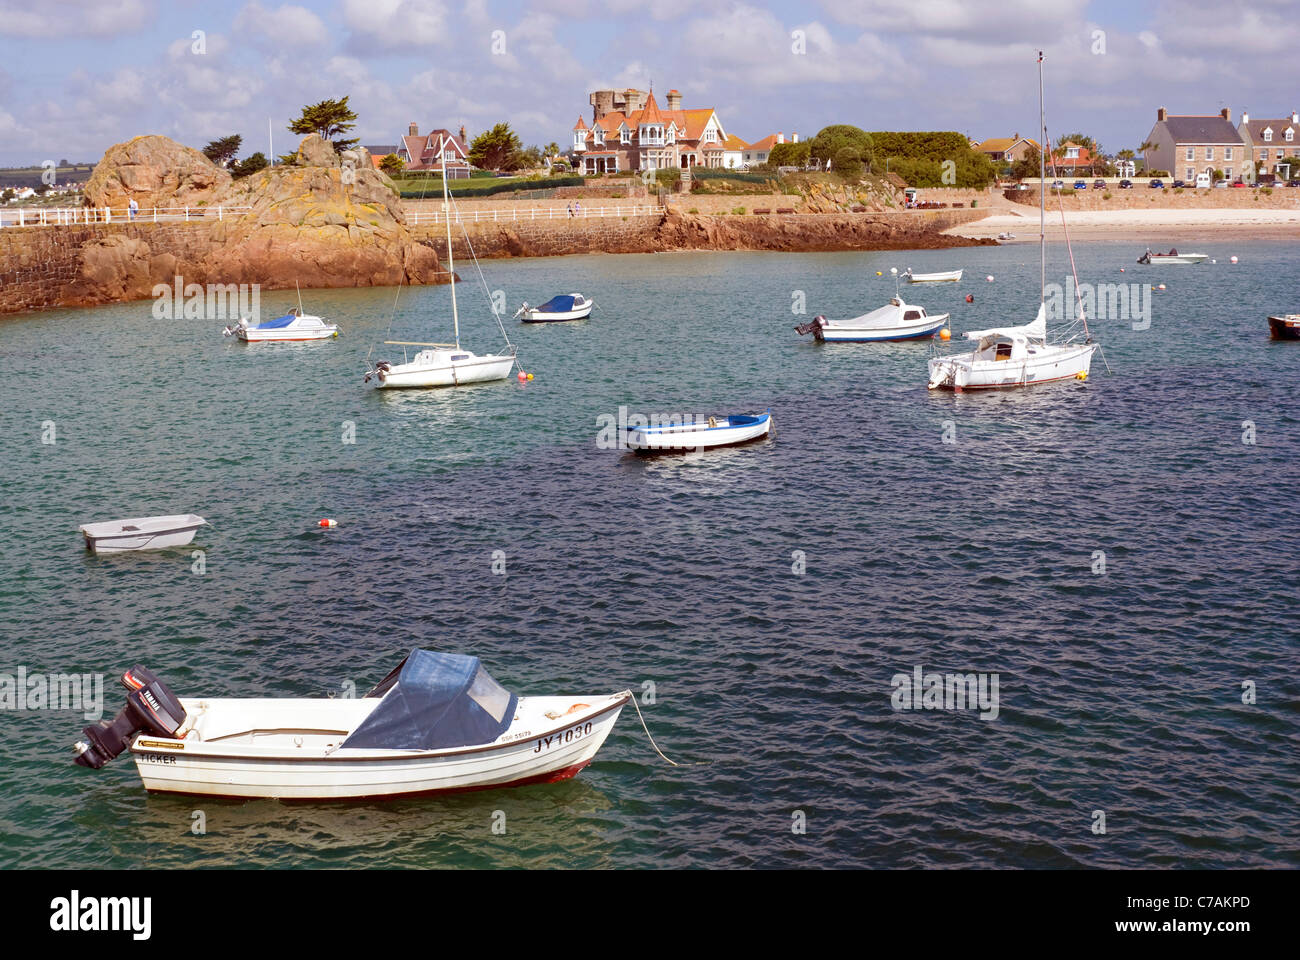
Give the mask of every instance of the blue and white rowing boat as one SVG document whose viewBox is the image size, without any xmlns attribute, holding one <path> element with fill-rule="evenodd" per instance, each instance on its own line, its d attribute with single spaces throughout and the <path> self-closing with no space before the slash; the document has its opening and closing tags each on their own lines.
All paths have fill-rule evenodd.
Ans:
<svg viewBox="0 0 1300 960">
<path fill-rule="evenodd" d="M 531 307 L 525 302 L 516 314 L 525 323 L 555 322 L 582 319 L 589 316 L 595 303 L 580 293 L 556 296 L 540 306 Z"/>
<path fill-rule="evenodd" d="M 695 451 L 710 448 L 730 446 L 751 442 L 768 436 L 771 426 L 771 415 L 768 411 L 758 415 L 711 416 L 706 419 L 676 423 L 629 427 L 626 441 L 629 448 L 640 454 Z"/>
</svg>

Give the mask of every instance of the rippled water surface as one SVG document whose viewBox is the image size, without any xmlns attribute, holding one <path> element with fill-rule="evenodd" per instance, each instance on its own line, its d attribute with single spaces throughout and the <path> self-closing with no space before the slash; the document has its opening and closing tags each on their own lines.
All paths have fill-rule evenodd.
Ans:
<svg viewBox="0 0 1300 960">
<path fill-rule="evenodd" d="M 362 386 L 364 359 L 373 342 L 448 338 L 448 288 L 393 290 L 304 291 L 305 307 L 342 323 L 341 339 L 310 345 L 242 345 L 220 337 L 221 322 L 153 321 L 149 302 L 0 318 L 2 672 L 105 672 L 108 712 L 123 702 L 113 677 L 135 662 L 148 664 L 182 695 L 318 696 L 376 682 L 413 646 L 477 653 L 501 682 L 521 693 L 609 692 L 653 681 L 656 701 L 641 708 L 674 768 L 658 760 L 631 712 L 580 777 L 558 785 L 384 803 L 292 804 L 148 797 L 125 759 L 96 772 L 73 766 L 69 749 L 84 721 L 68 710 L 0 713 L 0 864 L 34 866 L 1142 866 L 1300 866 L 1300 684 L 1296 683 L 1300 345 L 1268 341 L 1265 315 L 1298 308 L 1294 245 L 1223 242 L 1204 248 L 1219 262 L 1184 268 L 1139 268 L 1140 241 L 1075 248 L 1083 281 L 1161 282 L 1149 330 L 1098 320 L 1105 358 L 1088 382 L 996 395 L 930 395 L 925 388 L 928 344 L 815 346 L 793 334 L 792 302 L 835 318 L 877 307 L 894 291 L 888 268 L 966 269 L 966 282 L 905 292 L 934 312 L 952 310 L 956 331 L 1030 320 L 1037 301 L 1036 245 L 876 255 L 679 254 L 487 262 L 487 279 L 512 305 L 580 289 L 600 304 L 587 323 L 508 328 L 534 381 L 395 395 Z M 773 440 L 701 457 L 644 461 L 596 446 L 599 416 L 773 410 Z M 198 536 L 207 572 L 194 574 L 190 549 L 93 559 L 75 529 L 88 520 L 192 511 L 213 523 Z M 892 710 L 891 677 L 914 668 L 998 674 L 1001 712 Z M 479 352 L 500 344 L 481 290 L 461 286 L 463 342 Z M 278 312 L 292 296 L 267 292 L 263 310 Z M 191 813 L 202 809 L 208 834 L 191 834 Z M 495 550 L 505 551 L 506 575 L 491 573 Z M 505 835 L 491 832 L 495 810 L 507 815 Z"/>
</svg>

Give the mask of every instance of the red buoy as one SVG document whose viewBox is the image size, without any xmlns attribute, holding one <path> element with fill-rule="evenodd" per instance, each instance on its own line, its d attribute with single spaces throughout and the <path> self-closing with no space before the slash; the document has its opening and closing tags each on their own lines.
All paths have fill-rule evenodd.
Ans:
<svg viewBox="0 0 1300 960">
<path fill-rule="evenodd" d="M 332 528 L 337 526 L 337 521 L 329 518 L 324 518 L 319 521 L 318 526 L 322 528 Z"/>
<path fill-rule="evenodd" d="M 964 300 L 968 303 L 973 303 L 974 299 L 972 294 L 967 294 Z"/>
</svg>

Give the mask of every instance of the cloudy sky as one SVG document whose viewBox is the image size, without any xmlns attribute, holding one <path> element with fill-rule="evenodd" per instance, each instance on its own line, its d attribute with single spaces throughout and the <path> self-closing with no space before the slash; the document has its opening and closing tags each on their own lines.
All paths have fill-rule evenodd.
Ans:
<svg viewBox="0 0 1300 960">
<path fill-rule="evenodd" d="M 565 142 L 579 112 L 590 118 L 589 90 L 630 86 L 681 89 L 686 106 L 715 106 L 727 130 L 751 141 L 777 131 L 807 136 L 829 123 L 851 123 L 867 129 L 955 129 L 978 138 L 1034 132 L 1037 113 L 1034 50 L 1048 53 L 1048 132 L 1089 132 L 1111 151 L 1142 142 L 1162 104 L 1175 113 L 1215 113 L 1222 107 L 1275 117 L 1300 107 L 1300 86 L 1290 68 L 1300 44 L 1297 0 L 1252 0 L 1247 6 L 1196 0 L 781 0 L 315 0 L 298 4 L 265 0 L 0 0 L 0 165 L 37 164 L 47 159 L 96 160 L 109 145 L 142 133 L 160 133 L 196 147 L 224 134 L 241 133 L 247 152 L 266 149 L 268 117 L 274 126 L 277 154 L 293 145 L 285 126 L 305 103 L 350 94 L 363 143 L 393 143 L 407 125 L 465 127 L 472 133 L 507 119 L 526 143 Z"/>
</svg>

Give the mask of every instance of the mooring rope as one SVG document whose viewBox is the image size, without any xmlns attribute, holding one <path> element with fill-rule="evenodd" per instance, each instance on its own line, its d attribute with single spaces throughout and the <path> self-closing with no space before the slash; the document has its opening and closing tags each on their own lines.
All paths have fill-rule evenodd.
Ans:
<svg viewBox="0 0 1300 960">
<path fill-rule="evenodd" d="M 635 695 L 632 695 L 631 700 L 637 713 L 644 731 L 657 754 L 672 766 L 681 766 L 666 756 L 658 747 L 649 731 L 638 705 Z"/>
</svg>

